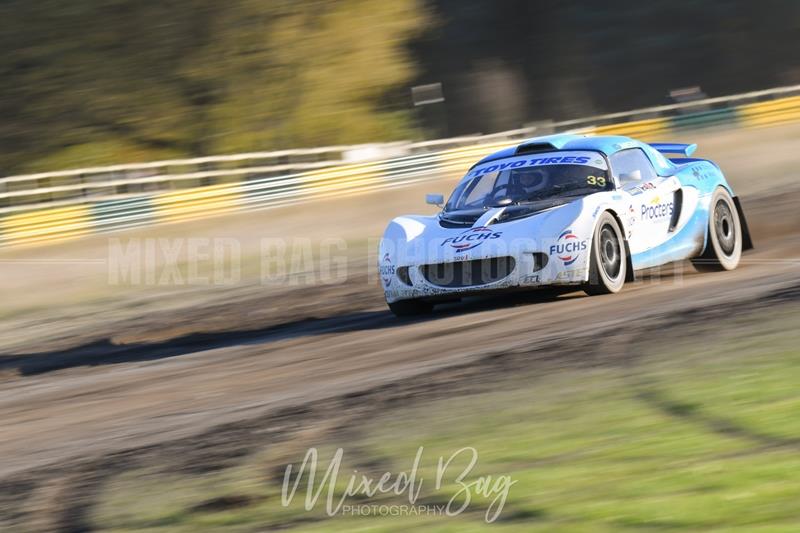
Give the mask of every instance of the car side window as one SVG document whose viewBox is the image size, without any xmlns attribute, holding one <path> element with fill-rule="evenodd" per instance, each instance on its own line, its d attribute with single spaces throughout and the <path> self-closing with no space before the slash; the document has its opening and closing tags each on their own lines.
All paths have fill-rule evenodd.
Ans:
<svg viewBox="0 0 800 533">
<path fill-rule="evenodd" d="M 618 179 L 621 187 L 624 187 L 646 182 L 655 179 L 657 175 L 649 159 L 641 149 L 636 148 L 621 151 L 614 154 L 610 157 L 610 163 L 614 174 Z"/>
</svg>

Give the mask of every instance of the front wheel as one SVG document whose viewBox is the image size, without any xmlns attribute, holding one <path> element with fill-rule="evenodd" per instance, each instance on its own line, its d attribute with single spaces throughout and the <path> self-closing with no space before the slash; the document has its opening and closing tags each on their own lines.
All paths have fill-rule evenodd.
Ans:
<svg viewBox="0 0 800 533">
<path fill-rule="evenodd" d="M 726 189 L 720 187 L 713 194 L 710 206 L 706 251 L 699 257 L 691 261 L 698 272 L 732 270 L 737 267 L 741 257 L 742 249 L 742 230 L 738 212 L 730 195 Z"/>
<path fill-rule="evenodd" d="M 606 211 L 600 215 L 597 222 L 590 253 L 589 281 L 584 287 L 584 291 L 591 295 L 617 293 L 622 289 L 627 275 L 627 259 L 622 232 L 614 216 Z"/>
<path fill-rule="evenodd" d="M 433 308 L 433 304 L 422 300 L 413 299 L 409 300 L 402 300 L 388 304 L 389 309 L 395 316 L 400 317 L 414 316 L 424 314 L 431 312 Z"/>
</svg>

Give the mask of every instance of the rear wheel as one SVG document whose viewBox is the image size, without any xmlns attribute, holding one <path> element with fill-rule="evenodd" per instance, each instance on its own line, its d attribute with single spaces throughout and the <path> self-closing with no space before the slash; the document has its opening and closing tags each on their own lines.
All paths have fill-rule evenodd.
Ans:
<svg viewBox="0 0 800 533">
<path fill-rule="evenodd" d="M 741 224 L 736 207 L 728 191 L 723 188 L 718 188 L 712 197 L 709 218 L 709 223 L 706 249 L 702 255 L 691 261 L 698 271 L 715 271 L 732 270 L 737 267 L 741 257 L 742 249 L 742 231 Z"/>
<path fill-rule="evenodd" d="M 388 304 L 390 311 L 396 316 L 400 317 L 421 315 L 431 312 L 433 308 L 433 304 L 422 300 L 412 299 L 410 300 L 402 300 Z"/>
<path fill-rule="evenodd" d="M 622 232 L 614 216 L 606 211 L 599 216 L 591 246 L 590 257 L 589 281 L 583 288 L 589 295 L 616 293 L 622 289 L 627 275 L 627 260 Z"/>
</svg>

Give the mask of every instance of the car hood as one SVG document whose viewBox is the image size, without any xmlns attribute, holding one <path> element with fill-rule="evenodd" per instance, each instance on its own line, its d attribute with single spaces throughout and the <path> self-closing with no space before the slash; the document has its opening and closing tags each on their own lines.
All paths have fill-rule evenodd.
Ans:
<svg viewBox="0 0 800 533">
<path fill-rule="evenodd" d="M 443 211 L 439 216 L 439 222 L 442 227 L 451 229 L 466 228 L 475 225 L 479 220 L 483 219 L 495 224 L 499 223 L 508 222 L 539 213 L 574 202 L 577 198 L 556 198 L 526 203 L 483 209 L 471 209 L 452 211 Z"/>
<path fill-rule="evenodd" d="M 513 206 L 492 208 L 484 212 L 470 224 L 443 226 L 439 216 L 404 216 L 393 219 L 385 233 L 382 245 L 400 264 L 421 264 L 501 256 L 529 252 L 545 251 L 549 242 L 554 239 L 580 215 L 583 207 L 583 198 L 579 198 L 559 205 L 540 206 L 531 215 L 508 219 L 506 215 Z M 511 209 L 512 216 L 516 210 Z"/>
</svg>

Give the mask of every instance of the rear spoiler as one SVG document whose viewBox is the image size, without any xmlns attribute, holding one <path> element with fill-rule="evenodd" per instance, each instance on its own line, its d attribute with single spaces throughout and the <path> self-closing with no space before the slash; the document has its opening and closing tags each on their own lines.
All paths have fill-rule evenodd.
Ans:
<svg viewBox="0 0 800 533">
<path fill-rule="evenodd" d="M 678 154 L 687 157 L 691 156 L 697 148 L 697 144 L 662 143 L 650 143 L 650 146 L 662 154 Z"/>
</svg>

